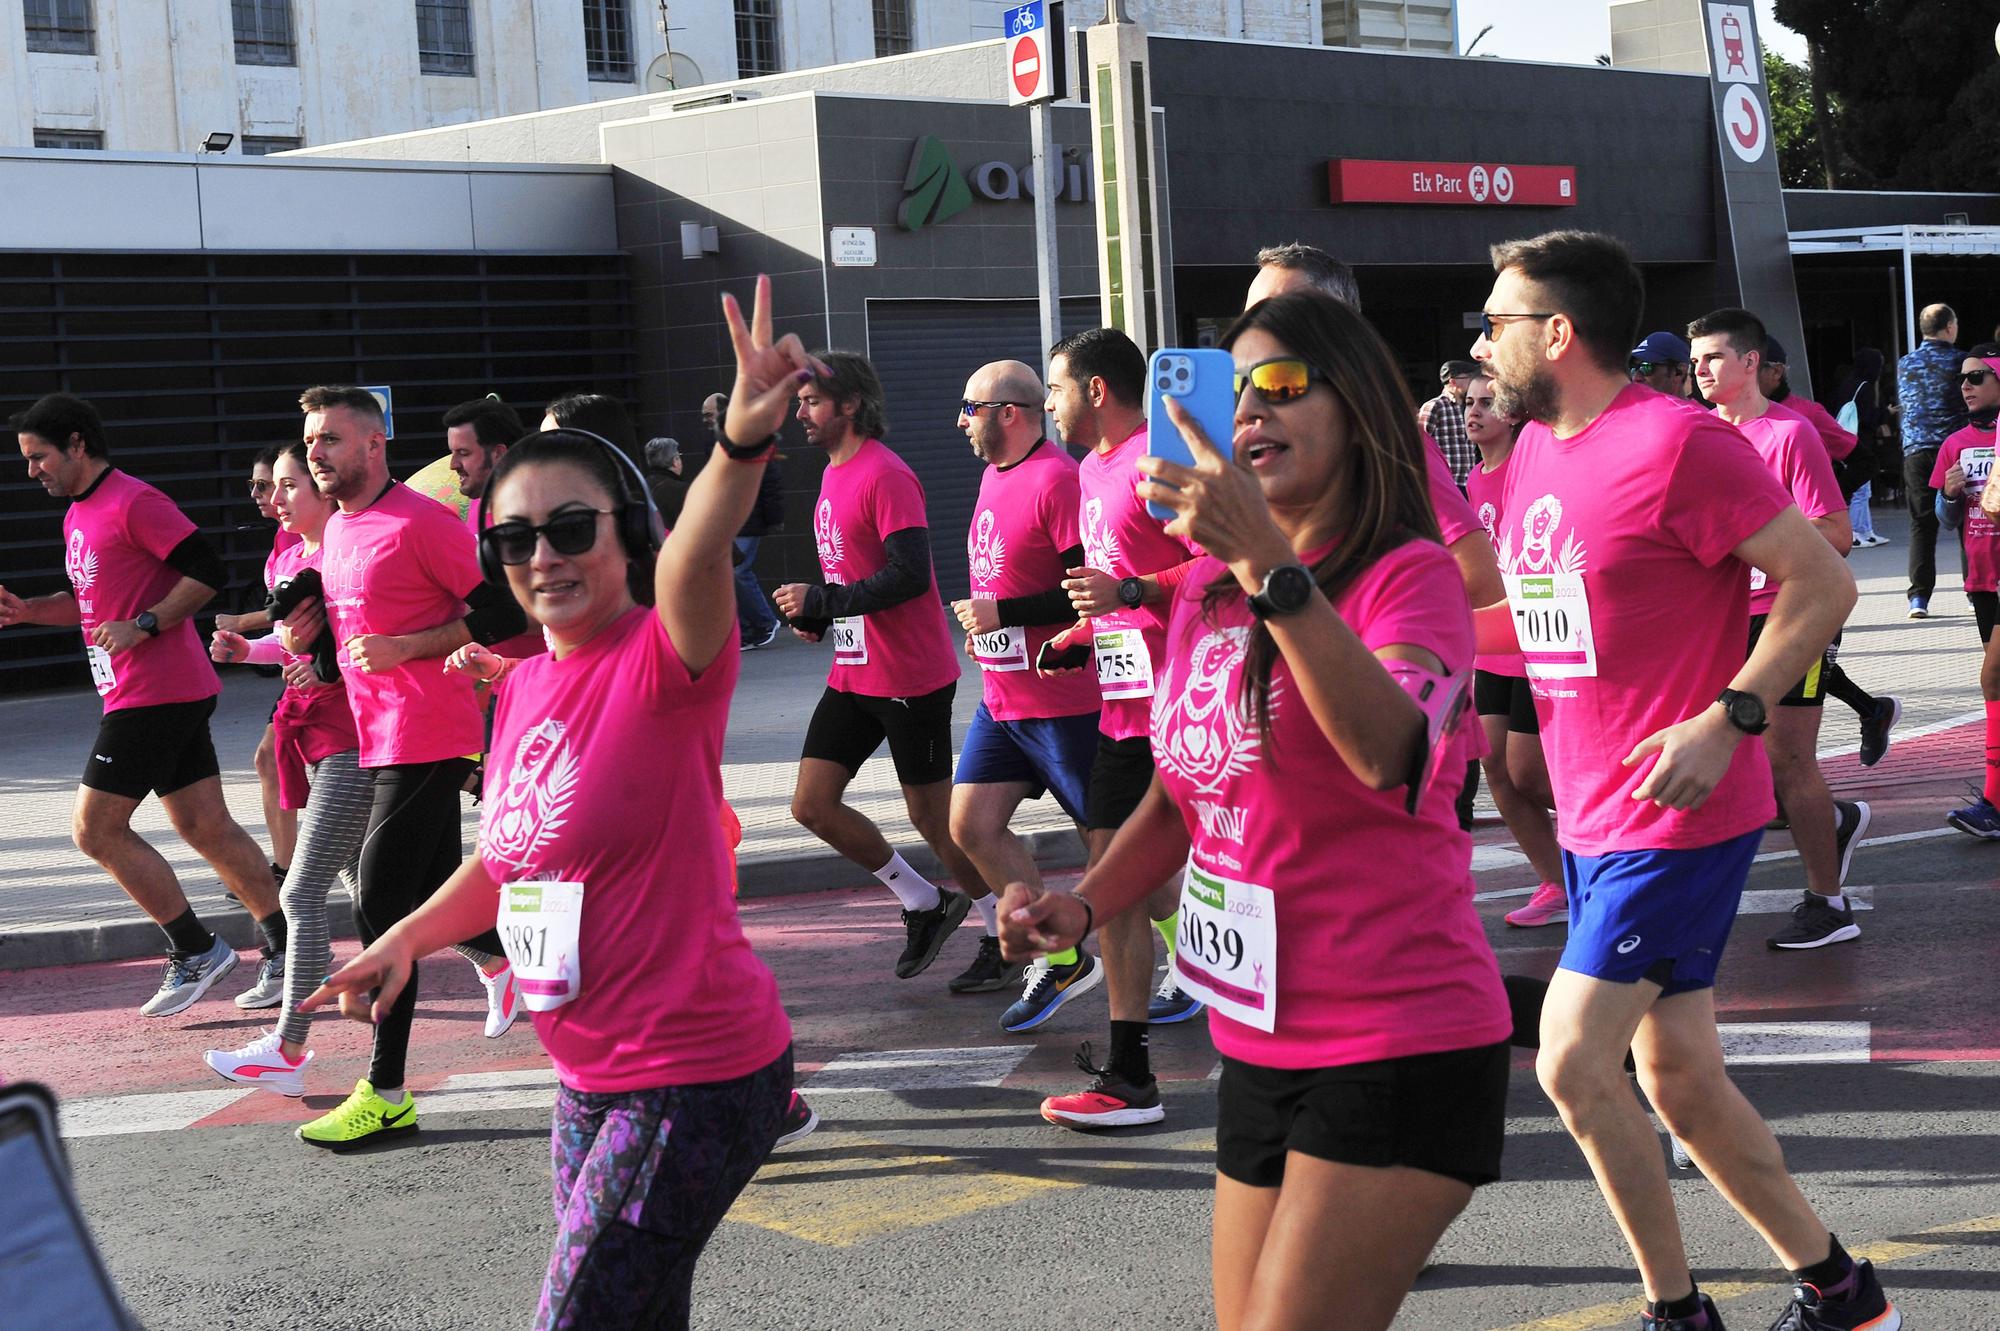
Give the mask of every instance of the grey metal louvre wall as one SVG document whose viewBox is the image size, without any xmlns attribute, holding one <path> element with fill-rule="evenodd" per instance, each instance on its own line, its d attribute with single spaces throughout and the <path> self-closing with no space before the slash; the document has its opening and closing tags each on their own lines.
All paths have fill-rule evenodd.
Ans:
<svg viewBox="0 0 2000 1331">
<path fill-rule="evenodd" d="M 1012 358 L 1040 367 L 1038 305 L 1026 300 L 873 300 L 867 302 L 869 356 L 883 382 L 891 430 L 885 442 L 910 464 L 925 488 L 934 563 L 942 596 L 949 600 L 969 594 L 966 540 L 984 469 L 956 422 L 967 379 L 981 364 Z M 1062 301 L 1062 325 L 1065 335 L 1098 325 L 1099 307 L 1095 296 Z"/>
</svg>

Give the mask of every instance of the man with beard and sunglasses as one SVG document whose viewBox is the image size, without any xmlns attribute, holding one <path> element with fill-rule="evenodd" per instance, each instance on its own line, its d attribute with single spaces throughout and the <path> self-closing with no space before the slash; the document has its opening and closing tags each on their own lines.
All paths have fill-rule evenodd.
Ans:
<svg viewBox="0 0 2000 1331">
<path fill-rule="evenodd" d="M 1943 442 L 1929 481 L 1938 491 L 1937 509 L 1943 526 L 1960 532 L 1965 564 L 1965 591 L 1973 607 L 1983 649 L 1980 683 L 1985 713 L 1985 764 L 1982 784 L 1971 803 L 1948 814 L 1949 825 L 1982 840 L 2000 840 L 2000 652 L 1993 647 L 1993 629 L 2000 616 L 2000 530 L 1982 500 L 1995 455 L 1995 423 L 2000 414 L 2000 343 L 1980 343 L 1965 355 L 1957 380 L 1969 419 L 1968 424 Z"/>
<path fill-rule="evenodd" d="M 1716 1023 L 1713 981 L 1763 829 L 1774 810 L 1770 772 L 1758 745 L 1768 711 L 1822 654 L 1857 599 L 1848 570 L 1736 431 L 1707 412 L 1630 383 L 1626 370 L 1645 283 L 1621 242 L 1602 234 L 1567 230 L 1494 247 L 1495 281 L 1472 354 L 1492 371 L 1498 408 L 1528 418 L 1509 465 L 1499 518 L 1508 604 L 1480 611 L 1482 650 L 1519 650 L 1535 686 L 1573 910 L 1570 934 L 1544 1006 L 1537 1074 L 1583 1152 L 1636 1259 L 1648 1301 L 1640 1322 L 1645 1331 L 1720 1331 L 1721 1317 L 1692 1277 L 1657 1136 L 1623 1070 L 1628 1049 L 1653 1110 L 1793 1274 L 1786 1324 L 1796 1331 L 1845 1331 L 1900 1323 L 1867 1262 L 1850 1258 L 1788 1176 L 1778 1141 L 1726 1073 Z M 1762 635 L 1747 661 L 1750 567 L 1764 568 L 1779 587 Z"/>
</svg>

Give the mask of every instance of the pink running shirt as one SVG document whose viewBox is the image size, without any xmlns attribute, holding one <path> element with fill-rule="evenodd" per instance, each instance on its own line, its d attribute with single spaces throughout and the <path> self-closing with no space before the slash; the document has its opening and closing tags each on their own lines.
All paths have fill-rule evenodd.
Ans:
<svg viewBox="0 0 2000 1331">
<path fill-rule="evenodd" d="M 1640 741 L 1707 709 L 1747 659 L 1748 567 L 1731 552 L 1789 506 L 1789 497 L 1737 431 L 1694 404 L 1630 384 L 1583 432 L 1564 440 L 1536 421 L 1523 428 L 1504 478 L 1499 557 L 1517 622 L 1543 602 L 1522 599 L 1577 578 L 1586 595 L 1595 665 L 1529 666 L 1558 810 L 1557 833 L 1562 846 L 1581 857 L 1644 849 L 1691 849 L 1713 845 L 1759 828 L 1775 813 L 1771 777 L 1760 739 L 1741 741 L 1721 782 L 1699 809 L 1673 810 L 1630 798 L 1655 765 L 1650 757 L 1626 769 L 1621 762 Z"/>
<path fill-rule="evenodd" d="M 1443 544 L 1448 548 L 1467 535 L 1483 528 L 1467 499 L 1454 482 L 1449 468 L 1435 439 L 1425 433 L 1424 438 L 1428 486 L 1433 508 L 1441 530 Z"/>
<path fill-rule="evenodd" d="M 883 538 L 900 530 L 929 527 L 924 489 L 908 464 L 879 440 L 869 438 L 846 463 L 825 468 L 814 520 L 814 537 L 825 582 L 848 585 L 861 582 L 888 566 Z M 933 567 L 926 592 L 887 609 L 853 618 L 858 649 L 841 647 L 843 625 L 837 622 L 825 639 L 835 648 L 827 682 L 834 690 L 872 697 L 909 698 L 932 693 L 959 680 L 956 622 L 948 626 Z"/>
<path fill-rule="evenodd" d="M 281 808 L 303 809 L 309 790 L 306 767 L 334 754 L 358 748 L 359 740 L 344 682 L 301 690 L 287 686 L 279 697 L 271 719 L 277 753 L 278 781 Z M 324 546 L 309 552 L 296 536 L 291 543 L 273 554 L 266 570 L 274 586 L 306 569 L 320 569 Z M 294 655 L 281 649 L 281 658 L 286 665 L 309 661 L 311 657 Z"/>
<path fill-rule="evenodd" d="M 1145 425 L 1107 452 L 1093 449 L 1080 463 L 1081 522 L 1080 531 L 1087 567 L 1100 570 L 1117 579 L 1156 573 L 1188 561 L 1199 549 L 1165 533 L 1162 522 L 1150 514 L 1134 489 L 1142 478 L 1135 463 L 1149 448 Z M 1156 676 L 1164 648 L 1170 602 L 1163 601 L 1133 609 L 1120 608 L 1091 622 L 1097 632 L 1138 628 Z M 1102 698 L 1099 733 L 1115 741 L 1150 734 L 1151 693 L 1142 696 Z"/>
<path fill-rule="evenodd" d="M 1831 462 L 1811 427 L 1796 417 L 1768 412 L 1737 427 L 1751 443 L 1769 471 L 1787 491 L 1804 516 L 1813 520 L 1849 510 L 1832 470 Z M 1750 575 L 1752 617 L 1768 613 L 1777 596 L 1778 585 L 1753 566 Z"/>
<path fill-rule="evenodd" d="M 1271 890 L 1275 912 L 1275 1029 L 1269 1033 L 1212 1010 L 1209 1029 L 1218 1051 L 1251 1064 L 1281 1068 L 1327 1067 L 1481 1046 L 1507 1038 L 1511 1023 L 1495 959 L 1472 900 L 1470 836 L 1457 826 L 1455 778 L 1437 782 L 1414 818 L 1406 810 L 1406 789 L 1375 792 L 1358 780 L 1324 737 L 1281 655 L 1272 670 L 1269 743 L 1238 701 L 1252 617 L 1240 593 L 1218 605 L 1213 622 L 1202 613 L 1203 590 L 1227 568 L 1209 557 L 1179 587 L 1151 722 L 1156 771 L 1186 822 L 1196 869 Z M 1456 562 L 1428 539 L 1412 539 L 1384 557 L 1340 594 L 1334 608 L 1371 651 L 1399 643 L 1432 651 L 1455 673 L 1469 669 L 1473 652 L 1472 622 Z M 1444 770 L 1461 775 L 1478 724 L 1469 710 Z M 1256 985 L 1240 966 L 1216 968 L 1232 982 Z"/>
<path fill-rule="evenodd" d="M 272 550 L 267 556 L 264 569 L 264 584 L 267 592 L 273 590 L 281 578 L 289 575 L 278 572 L 280 558 L 287 551 L 300 545 L 303 539 L 296 533 L 280 526 L 275 535 Z"/>
<path fill-rule="evenodd" d="M 405 635 L 433 629 L 467 614 L 464 599 L 481 581 L 473 543 L 456 513 L 396 482 L 376 502 L 356 514 L 333 513 L 323 533 L 322 566 L 328 624 L 340 645 L 337 655 L 360 739 L 360 765 L 365 768 L 433 762 L 480 753 L 484 729 L 474 693 L 462 678 L 446 675 L 441 658 L 415 659 L 387 672 L 368 674 L 350 665 L 346 641 L 363 634 Z"/>
<path fill-rule="evenodd" d="M 1066 573 L 1061 553 L 1079 544 L 1079 464 L 1060 444 L 1043 439 L 1025 458 L 1004 470 L 989 465 L 985 471 L 968 539 L 971 596 L 996 600 L 1029 596 L 1059 589 Z M 1043 644 L 1075 622 L 1068 618 L 1060 624 L 1022 627 L 975 643 L 975 659 L 980 662 L 985 706 L 996 721 L 1081 715 L 1099 711 L 1098 685 L 1090 673 L 1042 677 L 1032 667 Z"/>
<path fill-rule="evenodd" d="M 758 1070 L 780 1055 L 792 1037 L 774 979 L 743 934 L 731 892 L 730 857 L 718 811 L 723 799 L 720 766 L 728 708 L 741 663 L 734 635 L 700 679 L 692 679 L 656 612 L 639 605 L 562 660 L 549 653 L 525 661 L 508 676 L 497 698 L 493 742 L 487 765 L 478 853 L 495 884 L 539 879 L 583 883 L 578 996 L 558 1008 L 529 1014 L 563 1084 L 581 1092 L 610 1093 L 729 1080 Z"/>
<path fill-rule="evenodd" d="M 95 646 L 91 635 L 98 625 L 130 620 L 159 603 L 183 578 L 165 559 L 197 528 L 163 492 L 114 467 L 106 470 L 83 497 L 74 500 L 64 517 L 64 565 L 79 611 L 85 649 L 105 712 L 194 701 L 215 696 L 221 687 L 191 617 L 113 657 Z"/>
<path fill-rule="evenodd" d="M 1963 588 L 1967 592 L 1993 592 L 2000 589 L 2000 530 L 1979 505 L 1981 487 L 1968 480 L 1963 493 L 1964 515 L 1962 531 L 1966 565 Z M 1972 449 L 1987 450 L 1982 462 L 1990 471 L 1996 442 L 1996 431 L 1967 425 L 1948 437 L 1941 446 L 1928 484 L 1935 490 L 1942 487 L 1946 470 Z"/>
<path fill-rule="evenodd" d="M 1511 449 L 1507 458 L 1498 467 L 1488 472 L 1483 461 L 1475 461 L 1467 477 L 1466 498 L 1480 524 L 1494 544 L 1497 555 L 1499 541 L 1497 528 L 1507 463 L 1512 457 Z M 1517 678 L 1525 677 L 1525 663 L 1517 652 L 1504 654 L 1480 654 L 1475 657 L 1475 668 L 1496 674 Z"/>
<path fill-rule="evenodd" d="M 1836 418 L 1817 402 L 1796 393 L 1781 401 L 1772 401 L 1769 406 L 1773 412 L 1783 416 L 1791 416 L 1806 424 L 1816 435 L 1833 461 L 1842 460 L 1849 456 L 1857 445 L 1857 437 L 1841 427 Z"/>
</svg>

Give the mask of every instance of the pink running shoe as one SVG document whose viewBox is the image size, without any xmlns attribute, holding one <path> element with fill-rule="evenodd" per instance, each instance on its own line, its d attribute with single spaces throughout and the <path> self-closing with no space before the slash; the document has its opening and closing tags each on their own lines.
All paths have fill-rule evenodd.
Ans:
<svg viewBox="0 0 2000 1331">
<path fill-rule="evenodd" d="M 1505 916 L 1505 922 L 1511 926 L 1523 928 L 1539 927 L 1559 922 L 1566 924 L 1568 919 L 1568 902 L 1565 889 L 1561 884 L 1543 882 L 1535 891 L 1526 904 Z"/>
</svg>

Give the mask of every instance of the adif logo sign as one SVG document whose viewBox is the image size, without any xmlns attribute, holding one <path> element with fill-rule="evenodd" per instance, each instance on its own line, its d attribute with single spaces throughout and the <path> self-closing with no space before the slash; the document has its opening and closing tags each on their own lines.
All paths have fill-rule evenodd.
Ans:
<svg viewBox="0 0 2000 1331">
<path fill-rule="evenodd" d="M 1029 165 L 1016 166 L 998 159 L 982 162 L 967 172 L 960 172 L 943 142 L 928 134 L 915 141 L 903 185 L 905 196 L 898 208 L 897 223 L 902 230 L 913 231 L 948 220 L 972 206 L 975 193 L 990 201 L 1007 201 L 1034 197 L 1034 173 Z M 1090 172 L 1088 153 L 1069 161 L 1060 146 L 1051 146 L 1051 157 L 1062 161 L 1059 200 L 1085 203 L 1094 197 L 1094 180 Z"/>
</svg>

